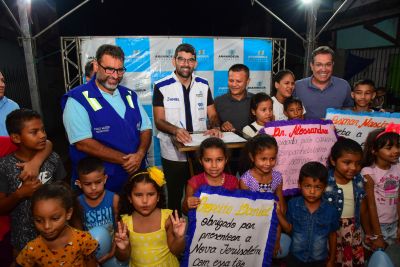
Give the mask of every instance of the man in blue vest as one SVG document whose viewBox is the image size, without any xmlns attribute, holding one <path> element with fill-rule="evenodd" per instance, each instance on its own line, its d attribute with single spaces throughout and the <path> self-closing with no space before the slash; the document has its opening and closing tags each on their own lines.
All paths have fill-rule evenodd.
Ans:
<svg viewBox="0 0 400 267">
<path fill-rule="evenodd" d="M 96 59 L 93 63 L 95 74 L 89 82 L 75 88 L 64 95 L 62 100 L 63 120 L 70 144 L 70 155 L 73 166 L 72 179 L 73 184 L 77 178 L 76 166 L 79 160 L 89 155 L 97 157 L 105 162 L 105 170 L 109 177 L 106 184 L 107 189 L 114 192 L 120 192 L 128 176 L 144 166 L 145 157 L 151 142 L 152 133 L 150 120 L 140 103 L 136 93 L 126 87 L 119 85 L 126 70 L 124 66 L 124 53 L 120 47 L 106 44 L 99 47 L 96 53 Z"/>
</svg>

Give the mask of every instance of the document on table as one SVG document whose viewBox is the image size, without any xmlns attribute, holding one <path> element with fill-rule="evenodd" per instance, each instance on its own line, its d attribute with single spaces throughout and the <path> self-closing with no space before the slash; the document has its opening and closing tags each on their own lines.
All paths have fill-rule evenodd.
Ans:
<svg viewBox="0 0 400 267">
<path fill-rule="evenodd" d="M 226 143 L 235 143 L 246 142 L 246 139 L 243 138 L 236 134 L 232 132 L 224 132 L 222 133 L 222 137 L 221 139 Z M 192 141 L 183 145 L 188 146 L 199 146 L 203 140 L 208 139 L 206 138 L 210 137 L 209 135 L 205 135 L 202 133 L 197 133 L 193 134 L 190 134 L 192 139 Z"/>
</svg>

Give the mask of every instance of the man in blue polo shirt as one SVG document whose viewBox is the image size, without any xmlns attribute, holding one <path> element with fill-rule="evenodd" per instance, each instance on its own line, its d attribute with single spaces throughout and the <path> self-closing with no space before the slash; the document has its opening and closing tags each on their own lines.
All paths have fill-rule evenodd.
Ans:
<svg viewBox="0 0 400 267">
<path fill-rule="evenodd" d="M 0 136 L 8 136 L 8 133 L 5 125 L 5 121 L 8 114 L 17 109 L 19 109 L 19 105 L 17 103 L 10 99 L 5 96 L 5 89 L 6 85 L 5 83 L 5 79 L 2 72 L 0 70 Z"/>
<path fill-rule="evenodd" d="M 334 64 L 334 51 L 330 48 L 326 46 L 321 46 L 314 50 L 312 54 L 312 61 L 310 65 L 313 75 L 309 77 L 296 81 L 295 88 L 293 95 L 297 97 L 301 100 L 306 111 L 305 118 L 308 119 L 318 119 L 325 118 L 327 108 L 336 108 L 353 107 L 354 103 L 351 97 L 351 89 L 349 83 L 343 79 L 333 76 L 332 75 Z"/>
<path fill-rule="evenodd" d="M 76 166 L 79 160 L 89 155 L 97 157 L 105 162 L 105 168 L 108 178 L 106 185 L 107 189 L 114 192 L 120 192 L 128 176 L 144 166 L 145 157 L 151 142 L 151 123 L 146 113 L 142 107 L 135 92 L 119 85 L 125 72 L 124 63 L 124 53 L 120 47 L 106 44 L 99 47 L 96 53 L 96 59 L 93 63 L 95 74 L 87 84 L 81 85 L 65 94 L 62 100 L 63 120 L 70 144 L 70 155 L 73 166 L 72 180 L 73 184 L 77 178 Z"/>
</svg>

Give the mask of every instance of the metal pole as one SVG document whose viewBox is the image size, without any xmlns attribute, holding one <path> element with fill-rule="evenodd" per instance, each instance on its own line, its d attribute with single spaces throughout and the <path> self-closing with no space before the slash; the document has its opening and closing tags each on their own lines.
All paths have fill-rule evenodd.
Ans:
<svg viewBox="0 0 400 267">
<path fill-rule="evenodd" d="M 254 5 L 254 2 L 261 6 L 265 10 L 290 30 L 298 37 L 302 40 L 306 47 L 305 46 L 306 54 L 305 52 L 304 73 L 303 71 L 304 77 L 308 77 L 310 73 L 310 69 L 311 55 L 313 50 L 314 50 L 316 39 L 323 31 L 334 18 L 346 3 L 349 0 L 345 0 L 321 29 L 319 33 L 316 36 L 316 27 L 317 11 L 319 7 L 319 3 L 311 3 L 311 9 L 307 10 L 307 32 L 306 36 L 307 40 L 305 39 L 287 24 L 271 11 L 257 0 L 251 0 L 251 4 Z M 355 0 L 350 0 L 350 4 Z"/>
<path fill-rule="evenodd" d="M 18 7 L 20 24 L 23 32 L 23 36 L 22 40 L 25 58 L 27 73 L 28 81 L 29 85 L 32 109 L 42 114 L 40 96 L 38 87 L 38 83 L 36 66 L 34 58 L 34 54 L 31 36 L 28 15 L 28 5 L 27 1 L 23 0 L 18 0 Z"/>
<path fill-rule="evenodd" d="M 51 28 L 62 20 L 66 17 L 71 14 L 76 10 L 78 9 L 85 4 L 91 0 L 85 0 L 85 1 L 81 3 L 71 10 L 69 11 L 58 19 L 44 29 L 34 36 L 31 38 L 35 39 L 37 38 L 49 29 Z"/>
<path fill-rule="evenodd" d="M 312 61 L 311 54 L 315 47 L 316 22 L 317 18 L 317 8 L 318 10 L 317 4 L 311 3 L 310 8 L 306 10 L 307 22 L 307 30 L 306 35 L 307 39 L 306 44 L 305 58 L 304 67 L 303 77 L 308 77 L 310 74 L 310 62 Z"/>
<path fill-rule="evenodd" d="M 261 6 L 264 10 L 266 10 L 269 14 L 275 18 L 286 27 L 291 31 L 305 43 L 307 42 L 304 38 L 293 29 L 286 23 L 271 11 L 261 3 L 257 0 L 254 0 L 254 2 Z M 252 0 L 252 4 L 253 4 L 253 0 Z"/>
<path fill-rule="evenodd" d="M 331 17 L 325 24 L 321 29 L 317 35 L 316 34 L 315 38 L 316 40 L 319 36 L 325 29 L 329 24 L 336 16 L 342 8 L 346 3 L 349 0 L 345 0 L 339 7 Z"/>
<path fill-rule="evenodd" d="M 24 37 L 23 31 L 22 30 L 16 19 L 13 14 L 10 10 L 7 5 L 4 1 L 5 0 L 1 0 L 1 1 L 3 5 L 7 11 L 7 12 L 11 18 L 21 35 Z"/>
</svg>

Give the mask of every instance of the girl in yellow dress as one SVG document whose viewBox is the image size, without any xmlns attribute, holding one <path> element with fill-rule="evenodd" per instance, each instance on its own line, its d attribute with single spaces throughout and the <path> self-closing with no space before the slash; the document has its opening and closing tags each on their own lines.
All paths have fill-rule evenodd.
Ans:
<svg viewBox="0 0 400 267">
<path fill-rule="evenodd" d="M 185 244 L 185 234 L 186 222 L 183 218 L 179 218 L 178 212 L 167 209 L 162 209 L 163 204 L 162 195 L 162 187 L 165 183 L 164 176 L 160 170 L 154 167 L 149 167 L 147 171 L 138 173 L 131 177 L 124 189 L 125 195 L 121 200 L 121 204 L 129 203 L 129 207 L 122 207 L 123 212 L 129 213 L 122 216 L 122 222 L 118 222 L 118 229 L 115 235 L 116 253 L 115 255 L 119 261 L 125 261 L 130 260 L 130 266 L 138 267 L 143 266 L 149 267 L 154 266 L 159 266 L 172 267 L 179 266 L 179 262 L 177 256 L 183 252 Z"/>
</svg>

